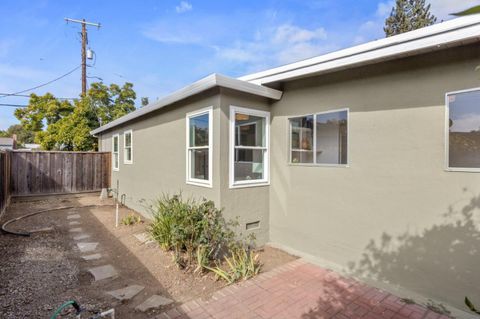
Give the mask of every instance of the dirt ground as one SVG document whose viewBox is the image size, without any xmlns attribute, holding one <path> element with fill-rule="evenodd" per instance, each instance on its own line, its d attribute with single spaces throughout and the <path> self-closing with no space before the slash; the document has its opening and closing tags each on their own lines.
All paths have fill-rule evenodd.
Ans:
<svg viewBox="0 0 480 319">
<path fill-rule="evenodd" d="M 0 237 L 0 318 L 49 318 L 58 306 L 69 300 L 76 300 L 86 311 L 84 318 L 96 311 L 115 308 L 116 318 L 150 318 L 164 309 L 143 313 L 133 309 L 154 293 L 175 300 L 171 307 L 199 297 L 207 298 L 215 291 L 223 287 L 224 283 L 216 280 L 212 274 L 200 275 L 178 269 L 172 261 L 172 256 L 159 248 L 156 243 L 142 244 L 134 235 L 145 231 L 147 222 L 131 226 L 121 226 L 115 229 L 115 211 L 112 200 L 101 201 L 96 193 L 78 196 L 61 196 L 18 199 L 12 203 L 2 221 L 40 210 L 69 206 L 77 207 L 36 215 L 12 224 L 8 229 L 17 230 L 37 231 L 28 238 L 4 234 Z M 66 214 L 73 211 L 79 213 L 82 231 L 92 236 L 86 242 L 98 242 L 99 246 L 96 252 L 102 253 L 102 258 L 94 261 L 84 261 L 69 230 L 69 221 Z M 267 271 L 296 258 L 284 252 L 267 246 L 259 251 L 260 259 L 264 265 L 262 271 Z M 119 302 L 105 292 L 133 284 L 144 286 L 144 290 L 128 302 Z M 92 267 L 105 265 L 112 264 L 119 274 L 116 278 L 103 280 L 96 282 L 87 270 Z M 120 208 L 120 219 L 133 212 L 125 208 Z"/>
</svg>

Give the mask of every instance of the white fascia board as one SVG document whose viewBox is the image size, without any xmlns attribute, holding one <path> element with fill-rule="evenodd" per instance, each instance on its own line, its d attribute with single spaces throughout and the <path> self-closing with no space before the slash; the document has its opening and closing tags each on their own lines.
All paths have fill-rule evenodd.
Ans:
<svg viewBox="0 0 480 319">
<path fill-rule="evenodd" d="M 162 108 L 166 106 L 187 98 L 217 86 L 231 89 L 271 99 L 279 100 L 282 96 L 282 92 L 277 90 L 251 83 L 217 74 L 212 74 L 208 76 L 161 99 L 115 120 L 90 132 L 90 134 L 95 135 L 99 133 L 110 129 L 144 115 Z"/>
<path fill-rule="evenodd" d="M 455 43 L 460 45 L 466 43 L 479 39 L 480 33 L 480 15 L 474 15 L 466 17 L 459 18 L 395 36 L 374 41 L 364 44 L 312 58 L 264 71 L 244 76 L 239 78 L 240 80 L 247 81 L 258 84 L 264 84 L 308 75 L 314 73 L 318 73 L 335 70 L 342 67 L 348 67 L 377 60 L 384 60 L 399 56 L 418 53 L 424 51 L 428 48 L 436 48 Z"/>
</svg>

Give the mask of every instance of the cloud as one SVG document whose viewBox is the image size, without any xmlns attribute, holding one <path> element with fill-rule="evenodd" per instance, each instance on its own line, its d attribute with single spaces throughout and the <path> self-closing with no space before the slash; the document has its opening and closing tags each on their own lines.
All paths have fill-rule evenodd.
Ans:
<svg viewBox="0 0 480 319">
<path fill-rule="evenodd" d="M 392 9 L 395 5 L 395 2 L 392 0 L 393 1 L 382 2 L 378 3 L 376 12 L 376 16 L 380 18 L 386 18 L 390 14 Z"/>
<path fill-rule="evenodd" d="M 188 11 L 191 11 L 193 8 L 192 4 L 186 1 L 181 1 L 179 5 L 175 7 L 177 13 L 184 13 Z"/>
<path fill-rule="evenodd" d="M 251 40 L 237 41 L 231 46 L 218 47 L 217 52 L 217 57 L 226 61 L 248 63 L 252 69 L 256 69 L 256 66 L 268 64 L 268 66 L 274 66 L 281 64 L 289 63 L 318 55 L 334 48 L 326 43 L 327 37 L 327 31 L 323 28 L 307 29 L 288 23 L 272 27 L 268 27 L 262 30 L 256 32 Z"/>
<path fill-rule="evenodd" d="M 479 130 L 480 128 L 480 115 L 475 113 L 471 113 L 469 114 L 463 114 L 459 117 L 453 120 L 453 124 L 450 130 L 456 132 L 469 132 L 473 130 Z"/>
<path fill-rule="evenodd" d="M 471 7 L 479 4 L 478 0 L 464 0 L 460 1 L 456 0 L 431 0 L 431 10 L 433 14 L 437 17 L 439 21 L 444 20 L 455 18 L 454 16 L 451 16 L 451 13 L 455 13 L 467 9 Z"/>
</svg>

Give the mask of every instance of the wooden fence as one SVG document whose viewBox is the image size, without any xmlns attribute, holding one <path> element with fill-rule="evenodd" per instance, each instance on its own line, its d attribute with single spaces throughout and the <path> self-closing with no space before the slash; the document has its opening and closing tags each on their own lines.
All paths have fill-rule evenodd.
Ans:
<svg viewBox="0 0 480 319">
<path fill-rule="evenodd" d="M 110 187 L 111 157 L 109 152 L 60 152 L 14 151 L 10 153 L 11 155 L 11 183 L 10 181 L 12 195 L 17 196 L 45 194 L 79 193 L 81 192 L 96 191 Z"/>
<path fill-rule="evenodd" d="M 0 151 L 0 217 L 2 216 L 10 200 L 11 193 L 10 192 L 11 188 L 10 187 L 10 174 L 11 152 L 7 151 Z"/>
</svg>

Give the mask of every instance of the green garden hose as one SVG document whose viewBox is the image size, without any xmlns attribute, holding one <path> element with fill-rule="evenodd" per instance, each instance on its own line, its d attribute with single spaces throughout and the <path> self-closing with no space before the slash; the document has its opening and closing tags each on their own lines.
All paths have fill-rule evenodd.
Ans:
<svg viewBox="0 0 480 319">
<path fill-rule="evenodd" d="M 77 315 L 79 315 L 81 311 L 81 309 L 77 302 L 73 300 L 71 300 L 64 303 L 64 304 L 59 307 L 51 317 L 50 319 L 56 319 L 57 317 L 63 309 L 71 305 L 73 307 L 74 307 L 77 313 Z"/>
</svg>

